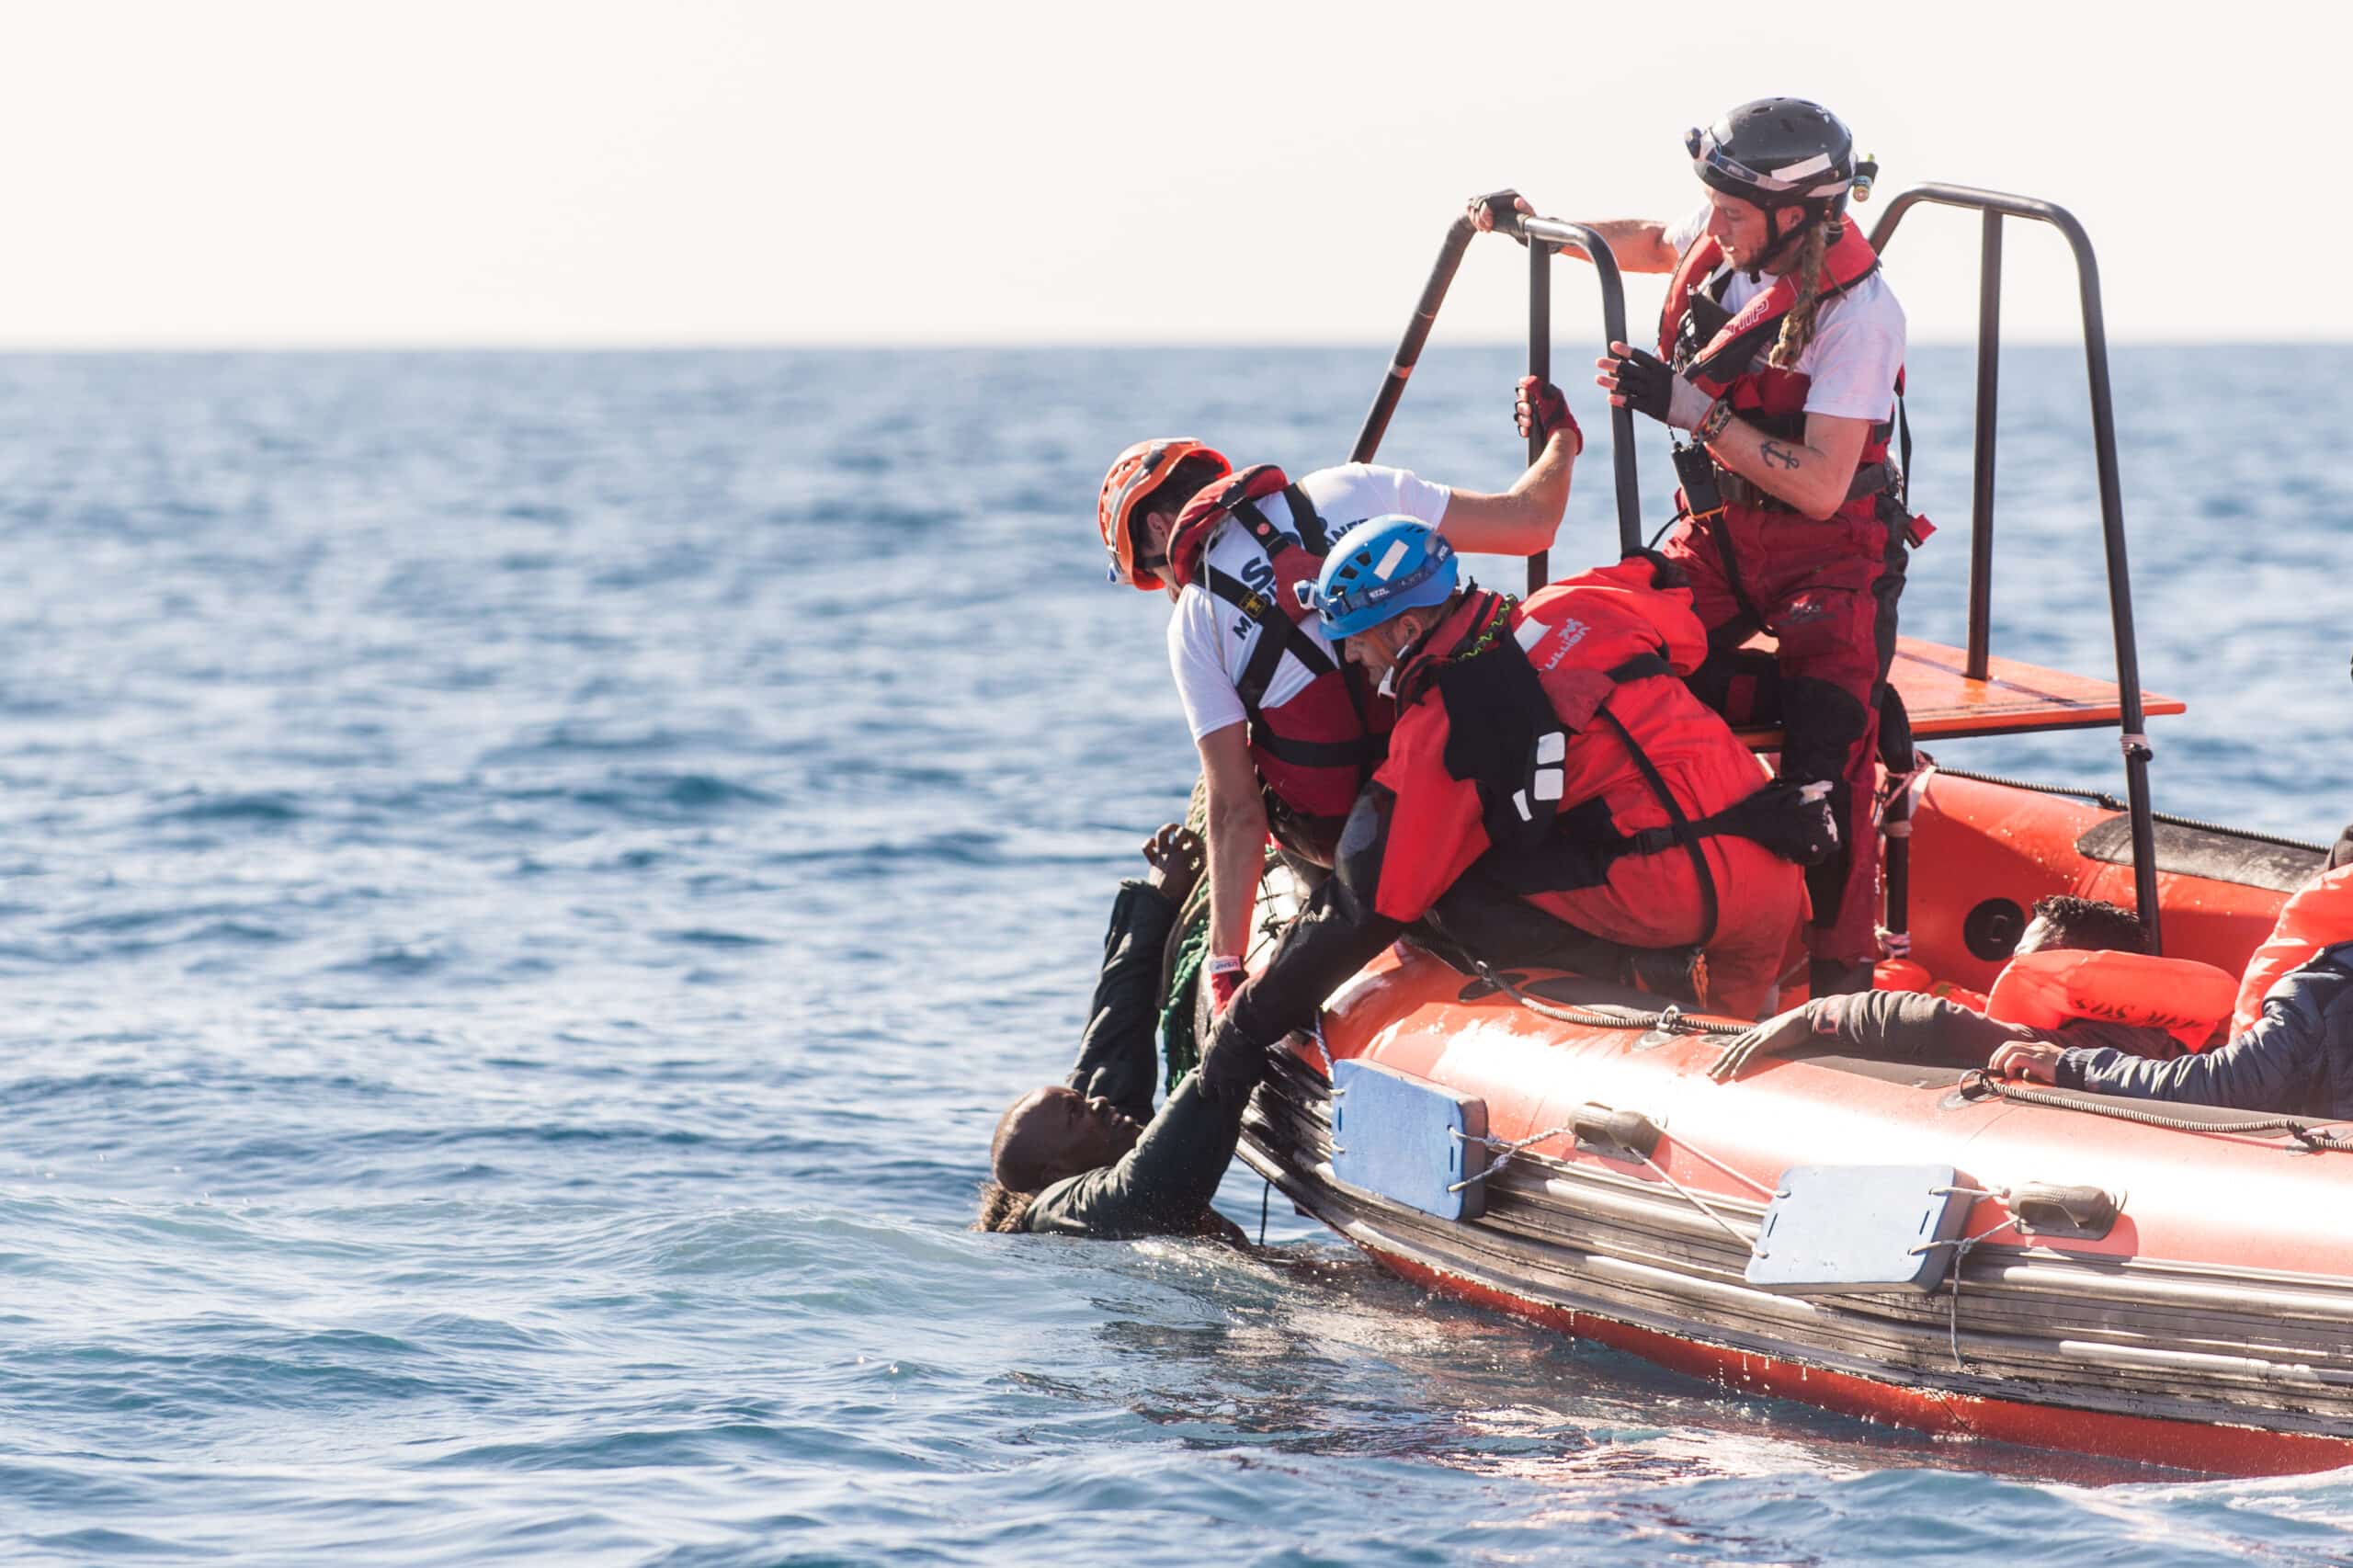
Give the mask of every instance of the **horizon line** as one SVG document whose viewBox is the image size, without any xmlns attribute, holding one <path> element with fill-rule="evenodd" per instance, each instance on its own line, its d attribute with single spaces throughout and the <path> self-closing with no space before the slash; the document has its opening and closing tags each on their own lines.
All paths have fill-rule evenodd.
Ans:
<svg viewBox="0 0 2353 1568">
<path fill-rule="evenodd" d="M 1387 338 L 1257 338 L 1168 340 L 1142 337 L 1046 338 L 981 337 L 932 340 L 910 338 L 474 338 L 244 340 L 0 341 L 0 357 L 106 356 L 506 353 L 582 354 L 774 352 L 880 353 L 1121 350 L 1226 352 L 1241 350 L 1385 351 L 1394 345 Z M 2353 335 L 2330 337 L 2109 337 L 2111 348 L 2222 348 L 2353 347 Z M 2081 348 L 2082 336 L 2004 336 L 2003 348 Z M 1447 340 L 1449 348 L 1514 348 L 1525 346 L 1522 338 L 1484 336 Z M 1934 336 L 1915 341 L 1910 348 L 1974 348 L 1974 336 Z"/>
</svg>

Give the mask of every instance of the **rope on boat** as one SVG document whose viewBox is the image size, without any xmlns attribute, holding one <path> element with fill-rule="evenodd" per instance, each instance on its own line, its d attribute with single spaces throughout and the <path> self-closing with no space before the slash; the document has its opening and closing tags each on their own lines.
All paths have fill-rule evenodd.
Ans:
<svg viewBox="0 0 2353 1568">
<path fill-rule="evenodd" d="M 1677 1138 L 1678 1146 L 1687 1153 L 1704 1162 L 1719 1171 L 1733 1177 L 1770 1199 L 1780 1195 L 1775 1186 L 1759 1182 L 1699 1149 L 1683 1140 Z"/>
<path fill-rule="evenodd" d="M 2353 1142 L 2341 1134 L 2322 1130 L 2341 1123 L 2315 1122 L 2293 1117 L 2276 1117 L 2229 1122 L 2214 1122 L 2171 1116 L 2122 1106 L 2088 1103 L 2066 1094 L 2019 1087 L 1995 1077 L 1986 1069 L 1974 1069 L 1963 1076 L 1959 1087 L 1964 1097 L 1974 1098 L 1988 1096 L 2013 1102 L 2075 1111 L 2170 1130 L 2213 1134 L 2286 1133 L 2313 1152 L 2353 1150 Z"/>
<path fill-rule="evenodd" d="M 1480 1144 L 1501 1153 L 1487 1167 L 1447 1187 L 1448 1192 L 1456 1192 L 1499 1173 L 1512 1158 L 1541 1142 L 1576 1132 L 1574 1123 L 1543 1131 L 1515 1141 L 1471 1136 L 1452 1128 L 1448 1132 L 1457 1142 Z M 1681 1185 L 1649 1155 L 1637 1153 L 1643 1163 L 1673 1190 L 1701 1211 L 1745 1248 L 1753 1245 L 1753 1238 L 1742 1233 L 1697 1194 Z M 1772 1190 L 1709 1158 L 1706 1162 L 1768 1193 Z M 1685 1145 L 1686 1153 L 1698 1153 Z"/>
<path fill-rule="evenodd" d="M 1644 1165 L 1677 1193 L 1699 1209 L 1744 1247 L 1754 1247 L 1755 1238 L 1744 1234 L 1699 1197 L 1677 1182 L 1650 1155 L 1643 1153 L 1642 1158 Z"/>
<path fill-rule="evenodd" d="M 2130 810 L 2128 803 L 2102 790 L 2019 779 L 1938 766 L 1933 769 L 1949 777 L 2032 791 L 2083 799 L 2105 810 L 2122 812 Z M 2227 826 L 2200 819 L 2162 812 L 2152 812 L 2152 821 L 2273 846 L 2326 855 L 2330 846 L 2258 831 Z"/>
<path fill-rule="evenodd" d="M 1448 1192 L 1457 1192 L 1500 1171 L 1514 1155 L 1539 1142 L 1575 1131 L 1573 1124 L 1550 1129 L 1516 1141 L 1504 1141 L 1483 1136 L 1474 1138 L 1457 1129 L 1449 1128 L 1449 1135 L 1455 1141 L 1466 1143 L 1478 1143 L 1488 1149 L 1502 1151 L 1487 1167 L 1447 1187 Z"/>
<path fill-rule="evenodd" d="M 1997 1223 L 1971 1237 L 1925 1243 L 1907 1250 L 1914 1256 L 1941 1246 L 1954 1247 L 1949 1279 L 1949 1346 L 1956 1372 L 1966 1373 L 1968 1369 L 1958 1346 L 1958 1305 L 1962 1288 L 1962 1264 L 1972 1248 L 1994 1235 L 2018 1224 L 2018 1218 L 2015 1211 Z M 1953 1192 L 2006 1199 L 2007 1189 L 1994 1190 L 1957 1187 L 1931 1189 L 1935 1192 Z"/>
<path fill-rule="evenodd" d="M 1615 1029 L 1663 1030 L 1669 1033 L 1742 1034 L 1753 1026 L 1686 1017 L 1676 1003 L 1655 1013 L 1607 1012 L 1552 1005 L 1534 996 L 1483 961 L 1473 960 L 1479 976 L 1528 1010 L 1550 1019 L 1585 1026 Z"/>
</svg>

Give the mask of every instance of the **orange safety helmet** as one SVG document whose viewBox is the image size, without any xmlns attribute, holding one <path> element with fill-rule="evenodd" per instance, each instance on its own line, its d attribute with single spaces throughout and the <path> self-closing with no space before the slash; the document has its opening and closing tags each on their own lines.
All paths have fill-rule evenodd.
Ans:
<svg viewBox="0 0 2353 1568">
<path fill-rule="evenodd" d="M 1187 458 L 1199 456 L 1214 463 L 1218 472 L 1210 482 L 1231 472 L 1231 464 L 1222 454 L 1190 437 L 1164 437 L 1136 443 L 1124 450 L 1111 466 L 1102 484 L 1098 501 L 1098 526 L 1105 548 L 1111 557 L 1110 578 L 1144 591 L 1157 591 L 1163 585 L 1151 571 L 1138 569 L 1131 526 L 1140 504 Z"/>
</svg>

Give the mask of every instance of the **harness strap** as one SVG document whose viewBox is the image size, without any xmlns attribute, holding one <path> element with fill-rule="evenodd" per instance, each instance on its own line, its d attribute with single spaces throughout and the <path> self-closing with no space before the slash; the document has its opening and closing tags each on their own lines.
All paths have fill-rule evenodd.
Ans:
<svg viewBox="0 0 2353 1568">
<path fill-rule="evenodd" d="M 1294 483 L 1288 485 L 1282 493 L 1289 506 L 1300 538 L 1309 552 L 1320 558 L 1328 555 L 1331 540 L 1328 527 L 1314 508 L 1300 484 Z"/>
<path fill-rule="evenodd" d="M 1263 699 L 1286 652 L 1298 658 L 1313 677 L 1331 674 L 1338 667 L 1316 642 L 1266 597 L 1213 567 L 1205 573 L 1206 585 L 1214 596 L 1232 605 L 1261 629 L 1261 635 L 1234 686 L 1254 723 L 1260 714 Z"/>
<path fill-rule="evenodd" d="M 1737 474 L 1725 471 L 1720 478 L 1727 500 L 1753 509 L 1772 512 L 1795 512 L 1794 507 Z M 1882 460 L 1859 466 L 1849 486 L 1845 501 L 1850 502 L 1884 492 L 1899 491 L 1899 477 L 1893 466 Z"/>
<path fill-rule="evenodd" d="M 1895 389 L 1896 420 L 1899 433 L 1901 470 L 1896 477 L 1895 494 L 1899 504 L 1908 516 L 1908 483 L 1912 464 L 1913 444 L 1905 408 L 1904 374 L 1899 370 Z"/>
<path fill-rule="evenodd" d="M 1279 735 L 1259 725 L 1252 738 L 1255 744 L 1279 760 L 1303 767 L 1345 767 L 1362 769 L 1375 758 L 1374 744 L 1368 736 L 1346 742 L 1313 742 Z"/>
<path fill-rule="evenodd" d="M 1674 676 L 1676 672 L 1671 665 L 1661 655 L 1654 653 L 1636 654 L 1603 672 L 1613 683 L 1621 685 L 1638 679 L 1660 676 Z"/>
<path fill-rule="evenodd" d="M 1690 823 L 1655 767 L 1618 716 L 1606 704 L 1597 711 L 1608 722 L 1669 817 L 1675 833 L 1690 857 L 1699 882 L 1703 911 L 1702 930 L 1693 945 L 1703 949 L 1716 934 L 1720 914 L 1718 893 L 1712 874 Z"/>
<path fill-rule="evenodd" d="M 1231 508 L 1230 517 L 1240 520 L 1263 550 L 1271 557 L 1281 546 L 1281 532 L 1254 500 L 1241 499 Z M 1298 489 L 1293 484 L 1284 493 L 1287 496 Z"/>
<path fill-rule="evenodd" d="M 1713 369 L 1720 364 L 1729 364 L 1745 369 L 1770 337 L 1777 334 L 1789 311 L 1785 310 L 1765 317 L 1714 351 L 1695 355 L 1691 363 L 1684 369 L 1690 380 L 1717 380 Z M 1826 301 L 1844 294 L 1876 274 L 1880 266 L 1875 257 L 1871 266 L 1845 282 L 1818 290 L 1816 301 Z M 1741 372 L 1736 369 L 1732 376 L 1723 378 L 1727 382 Z"/>
</svg>

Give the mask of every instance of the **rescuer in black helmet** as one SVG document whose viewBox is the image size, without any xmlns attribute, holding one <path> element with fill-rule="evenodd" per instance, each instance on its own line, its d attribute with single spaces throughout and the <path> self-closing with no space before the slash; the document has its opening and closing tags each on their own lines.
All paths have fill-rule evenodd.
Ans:
<svg viewBox="0 0 2353 1568">
<path fill-rule="evenodd" d="M 1689 684 L 1735 724 L 1780 724 L 1787 737 L 1779 766 L 1785 779 L 1831 783 L 1843 843 L 1811 870 L 1810 985 L 1816 995 L 1868 988 L 1880 952 L 1876 750 L 1881 693 L 1893 654 L 1906 545 L 1927 535 L 1904 506 L 1904 480 L 1890 452 L 1906 340 L 1904 313 L 1846 207 L 1867 194 L 1876 165 L 1856 156 L 1854 137 L 1833 113 L 1807 100 L 1767 97 L 1741 105 L 1683 141 L 1708 204 L 1679 223 L 1631 219 L 1594 223 L 1624 270 L 1672 273 L 1655 354 L 1617 343 L 1597 367 L 1613 402 L 1663 421 L 1677 433 L 1677 516 L 1662 551 L 1687 573 L 1711 653 Z M 1472 199 L 1471 215 L 1482 229 L 1530 206 L 1508 190 Z M 1776 635 L 1775 653 L 1739 651 L 1758 629 Z"/>
</svg>

